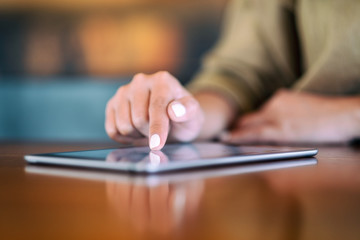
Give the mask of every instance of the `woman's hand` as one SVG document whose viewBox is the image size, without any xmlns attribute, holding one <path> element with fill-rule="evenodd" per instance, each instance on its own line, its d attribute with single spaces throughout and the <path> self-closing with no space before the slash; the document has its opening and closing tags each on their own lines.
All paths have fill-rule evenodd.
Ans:
<svg viewBox="0 0 360 240">
<path fill-rule="evenodd" d="M 106 108 L 106 115 L 105 128 L 108 135 L 114 140 L 123 143 L 135 143 L 143 140 L 147 137 L 151 149 L 158 150 L 164 146 L 169 134 L 174 140 L 181 141 L 190 141 L 194 139 L 199 135 L 204 119 L 204 115 L 197 100 L 172 76 L 167 72 L 159 72 L 152 75 L 137 74 L 130 83 L 119 88 L 117 92 L 109 101 Z"/>
<path fill-rule="evenodd" d="M 224 134 L 222 139 L 226 142 L 235 143 L 334 143 L 346 143 L 360 136 L 360 101 L 359 97 L 327 97 L 305 93 L 301 93 L 284 90 L 280 90 L 258 111 L 240 117 L 236 125 L 235 129 L 228 134 Z"/>
</svg>

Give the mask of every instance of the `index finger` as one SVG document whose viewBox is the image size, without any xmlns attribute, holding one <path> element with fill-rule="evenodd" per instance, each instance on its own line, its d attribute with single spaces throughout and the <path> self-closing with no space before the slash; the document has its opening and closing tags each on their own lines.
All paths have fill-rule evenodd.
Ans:
<svg viewBox="0 0 360 240">
<path fill-rule="evenodd" d="M 155 89 L 151 92 L 149 110 L 149 145 L 152 150 L 159 150 L 165 145 L 169 131 L 169 124 L 170 120 L 167 111 L 167 107 L 171 100 L 171 96 L 167 90 L 163 88 Z"/>
<path fill-rule="evenodd" d="M 184 96 L 184 92 L 180 83 L 172 76 L 166 72 L 159 72 L 151 76 L 153 79 L 151 82 L 150 90 L 149 111 L 149 145 L 152 150 L 160 150 L 164 146 L 168 136 L 169 130 L 169 125 L 170 119 L 167 110 L 169 103 L 174 100 L 180 98 Z"/>
</svg>

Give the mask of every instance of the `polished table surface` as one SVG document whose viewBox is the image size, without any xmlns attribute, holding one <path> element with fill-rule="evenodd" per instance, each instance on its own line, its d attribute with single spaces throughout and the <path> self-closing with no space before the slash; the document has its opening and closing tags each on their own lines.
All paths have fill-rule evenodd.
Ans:
<svg viewBox="0 0 360 240">
<path fill-rule="evenodd" d="M 283 166 L 276 162 L 271 165 L 254 164 L 216 169 L 209 169 L 151 176 L 139 176 L 120 173 L 27 165 L 23 159 L 23 154 L 107 148 L 117 145 L 105 143 L 4 143 L 0 144 L 0 239 L 360 239 L 360 148 L 356 146 L 318 146 L 319 152 L 315 159 L 301 160 L 303 166 L 294 166 L 294 160 Z"/>
</svg>

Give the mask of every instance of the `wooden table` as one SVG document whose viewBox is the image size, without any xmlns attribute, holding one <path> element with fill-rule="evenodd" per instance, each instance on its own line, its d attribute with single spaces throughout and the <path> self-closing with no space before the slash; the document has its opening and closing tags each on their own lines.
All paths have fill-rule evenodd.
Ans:
<svg viewBox="0 0 360 240">
<path fill-rule="evenodd" d="M 152 179 L 117 173 L 49 167 L 37 167 L 26 165 L 23 159 L 24 154 L 45 152 L 77 150 L 111 147 L 116 146 L 111 144 L 30 143 L 26 144 L 14 143 L 0 143 L 0 239 L 167 239 L 360 239 L 360 148 L 343 146 L 319 147 L 320 151 L 314 164 L 303 166 L 261 171 L 244 165 L 247 170 L 236 174 L 206 174 L 194 171 L 187 175 L 173 178 L 168 175 Z"/>
</svg>

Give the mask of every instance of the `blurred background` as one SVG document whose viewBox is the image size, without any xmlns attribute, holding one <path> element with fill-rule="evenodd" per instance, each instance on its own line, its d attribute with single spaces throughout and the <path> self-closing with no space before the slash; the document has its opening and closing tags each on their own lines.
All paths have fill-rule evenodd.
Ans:
<svg viewBox="0 0 360 240">
<path fill-rule="evenodd" d="M 167 70 L 184 83 L 188 82 L 199 67 L 204 53 L 212 47 L 218 38 L 226 0 L 69 0 L 0 0 L 0 141 L 22 140 L 31 141 L 99 141 L 108 140 L 104 130 L 104 111 L 107 100 L 114 94 L 118 87 L 128 82 L 134 74 L 139 72 L 152 73 L 161 70 Z"/>
</svg>

